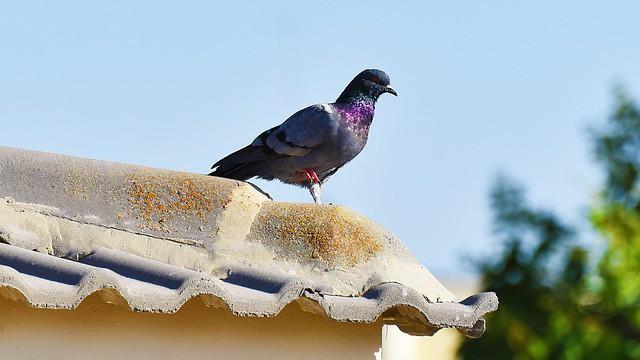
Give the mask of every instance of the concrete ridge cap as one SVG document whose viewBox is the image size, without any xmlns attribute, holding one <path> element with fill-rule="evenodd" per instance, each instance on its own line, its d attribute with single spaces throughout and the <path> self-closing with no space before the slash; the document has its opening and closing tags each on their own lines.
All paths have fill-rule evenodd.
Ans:
<svg viewBox="0 0 640 360">
<path fill-rule="evenodd" d="M 209 299 L 214 305 L 225 307 L 238 314 L 254 311 L 242 300 L 242 296 L 258 296 L 266 302 L 281 304 L 279 299 L 300 299 L 300 293 L 309 291 L 335 297 L 325 310 L 337 312 L 342 297 L 352 297 L 347 308 L 372 306 L 365 295 L 373 289 L 390 289 L 378 298 L 377 312 L 389 299 L 405 299 L 388 308 L 401 313 L 408 293 L 412 299 L 411 306 L 421 308 L 399 316 L 427 317 L 433 303 L 457 304 L 456 299 L 411 253 L 402 242 L 381 226 L 347 207 L 272 201 L 248 183 L 196 174 L 9 148 L 0 148 L 0 236 L 0 241 L 16 248 L 35 250 L 59 260 L 72 259 L 71 263 L 96 266 L 105 270 L 83 275 L 88 284 L 80 287 L 91 293 L 98 291 L 101 284 L 109 288 L 105 296 L 136 297 L 127 293 L 128 275 L 139 278 L 151 288 L 158 282 L 171 291 L 183 295 L 213 292 L 221 296 L 236 296 L 232 303 Z M 480 326 L 477 321 L 473 324 L 459 325 L 472 335 Z M 425 320 L 435 327 L 440 321 L 437 316 Z M 77 284 L 75 275 L 71 274 L 64 284 Z M 454 310 L 469 312 L 474 304 Z M 404 329 L 408 332 L 425 333 L 424 329 Z M 401 288 L 382 286 L 389 283 L 397 283 Z M 160 292 L 166 296 L 173 297 L 172 293 Z"/>
</svg>

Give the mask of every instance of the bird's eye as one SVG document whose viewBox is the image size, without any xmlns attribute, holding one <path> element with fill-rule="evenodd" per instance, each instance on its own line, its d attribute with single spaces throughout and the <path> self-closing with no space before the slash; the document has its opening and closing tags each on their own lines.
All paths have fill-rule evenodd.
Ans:
<svg viewBox="0 0 640 360">
<path fill-rule="evenodd" d="M 374 76 L 371 81 L 375 83 L 379 83 L 379 78 Z"/>
</svg>

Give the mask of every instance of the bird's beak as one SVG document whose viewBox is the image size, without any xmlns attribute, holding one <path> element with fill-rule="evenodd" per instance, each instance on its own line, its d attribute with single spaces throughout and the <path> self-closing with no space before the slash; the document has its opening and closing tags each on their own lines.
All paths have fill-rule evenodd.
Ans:
<svg viewBox="0 0 640 360">
<path fill-rule="evenodd" d="M 389 93 L 395 96 L 398 96 L 396 91 L 390 86 L 386 86 L 385 88 L 385 92 Z"/>
</svg>

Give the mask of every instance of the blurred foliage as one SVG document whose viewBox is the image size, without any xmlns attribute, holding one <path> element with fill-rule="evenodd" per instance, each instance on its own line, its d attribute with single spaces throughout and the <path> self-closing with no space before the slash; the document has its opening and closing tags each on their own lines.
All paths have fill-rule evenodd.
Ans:
<svg viewBox="0 0 640 360">
<path fill-rule="evenodd" d="M 501 302 L 498 311 L 487 316 L 487 330 L 482 339 L 464 341 L 459 350 L 460 357 L 471 359 L 640 359 L 640 109 L 623 91 L 617 89 L 613 109 L 604 127 L 591 132 L 595 158 L 602 167 L 605 180 L 598 203 L 592 206 L 589 219 L 596 233 L 604 244 L 604 249 L 587 249 L 576 244 L 577 233 L 553 212 L 533 208 L 527 203 L 523 188 L 505 177 L 498 178 L 493 187 L 491 196 L 495 233 L 503 245 L 501 254 L 478 261 L 483 291 L 495 291 Z"/>
</svg>

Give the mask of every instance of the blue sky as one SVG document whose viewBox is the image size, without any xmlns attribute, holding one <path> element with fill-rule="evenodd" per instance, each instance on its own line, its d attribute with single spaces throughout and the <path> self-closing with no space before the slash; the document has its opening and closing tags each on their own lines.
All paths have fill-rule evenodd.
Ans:
<svg viewBox="0 0 640 360">
<path fill-rule="evenodd" d="M 640 92 L 639 4 L 635 2 L 470 2 L 457 4 L 441 2 L 319 2 L 235 3 L 138 1 L 82 2 L 20 2 L 0 2 L 0 120 L 3 145 L 203 173 L 220 157 L 250 142 L 259 132 L 277 124 L 302 107 L 318 102 L 333 101 L 352 77 L 364 68 L 376 67 L 387 71 L 400 97 L 383 97 L 379 102 L 369 142 L 363 153 L 326 184 L 322 200 L 350 206 L 394 231 L 437 276 L 461 276 L 469 271 L 462 257 L 493 252 L 498 246 L 491 237 L 487 193 L 496 172 L 503 171 L 525 182 L 536 205 L 552 207 L 584 226 L 579 215 L 594 197 L 600 179 L 589 154 L 586 127 L 601 122 L 610 104 L 613 83 L 623 82 L 633 95 Z M 257 183 L 278 200 L 310 202 L 308 192 L 277 183 Z"/>
</svg>

